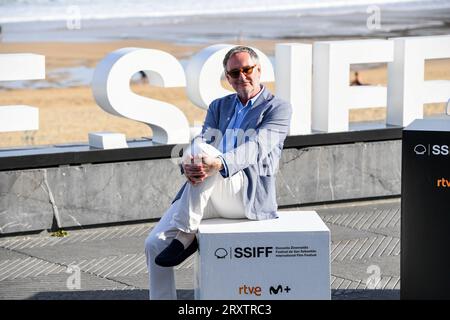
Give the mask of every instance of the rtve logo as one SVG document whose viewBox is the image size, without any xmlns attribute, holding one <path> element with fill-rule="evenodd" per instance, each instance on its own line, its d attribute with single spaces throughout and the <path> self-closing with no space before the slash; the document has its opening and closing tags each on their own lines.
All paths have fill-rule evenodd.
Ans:
<svg viewBox="0 0 450 320">
<path fill-rule="evenodd" d="M 253 286 L 243 285 L 239 287 L 238 291 L 239 295 L 250 295 L 261 296 L 262 292 L 262 288 L 259 286 Z M 270 286 L 269 293 L 271 295 L 276 295 L 282 293 L 289 293 L 292 289 L 288 286 L 276 285 L 278 286 Z"/>
<path fill-rule="evenodd" d="M 239 287 L 239 295 L 250 295 L 261 296 L 261 294 L 262 290 L 260 286 L 254 286 L 256 287 L 251 286 L 243 285 Z"/>
<path fill-rule="evenodd" d="M 446 188 L 450 187 L 450 180 L 448 180 L 444 178 L 441 178 L 437 180 L 437 187 L 440 188 Z"/>
<path fill-rule="evenodd" d="M 433 145 L 429 144 L 427 145 L 419 144 L 414 147 L 414 151 L 416 155 L 428 155 L 428 156 L 432 155 L 437 156 L 441 155 L 446 156 L 449 154 L 449 149 L 448 145 Z"/>
</svg>

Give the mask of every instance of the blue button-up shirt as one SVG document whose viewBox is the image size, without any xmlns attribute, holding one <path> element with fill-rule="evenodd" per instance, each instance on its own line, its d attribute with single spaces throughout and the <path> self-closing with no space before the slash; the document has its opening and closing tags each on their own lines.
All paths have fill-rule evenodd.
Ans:
<svg viewBox="0 0 450 320">
<path fill-rule="evenodd" d="M 220 150 L 223 154 L 237 147 L 237 138 L 239 130 L 244 119 L 246 115 L 260 95 L 261 95 L 265 87 L 262 87 L 259 93 L 254 97 L 249 100 L 245 106 L 242 103 L 236 93 L 235 104 L 235 111 L 228 125 L 224 135 L 220 144 Z M 224 169 L 220 171 L 223 177 L 228 177 L 228 169 L 225 162 L 222 157 L 219 156 L 223 164 Z"/>
</svg>

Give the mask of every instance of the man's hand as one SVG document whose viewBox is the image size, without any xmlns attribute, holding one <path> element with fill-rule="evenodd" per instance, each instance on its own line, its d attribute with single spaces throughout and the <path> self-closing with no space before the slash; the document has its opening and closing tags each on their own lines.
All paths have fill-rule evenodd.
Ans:
<svg viewBox="0 0 450 320">
<path fill-rule="evenodd" d="M 203 181 L 205 177 L 205 173 L 203 171 L 201 159 L 201 157 L 197 156 L 196 157 L 190 156 L 190 159 L 185 162 L 181 165 L 183 165 L 184 174 L 189 182 L 193 185 L 197 185 Z"/>
<path fill-rule="evenodd" d="M 190 156 L 190 163 L 184 163 L 183 165 L 184 173 L 189 182 L 193 185 L 197 185 L 204 181 L 208 177 L 218 173 L 223 167 L 222 163 L 220 159 L 209 156 L 205 154 L 200 155 L 195 157 Z"/>
<path fill-rule="evenodd" d="M 218 173 L 223 167 L 222 161 L 220 159 L 216 157 L 212 157 L 205 154 L 201 154 L 202 159 L 203 169 L 207 177 L 211 176 Z"/>
</svg>

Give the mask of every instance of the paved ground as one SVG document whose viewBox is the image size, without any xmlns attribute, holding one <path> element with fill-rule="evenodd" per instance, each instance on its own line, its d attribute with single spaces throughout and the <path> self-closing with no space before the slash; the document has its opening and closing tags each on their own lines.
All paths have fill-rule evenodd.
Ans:
<svg viewBox="0 0 450 320">
<path fill-rule="evenodd" d="M 52 237 L 46 232 L 35 235 L 8 237 L 0 238 L 0 299 L 148 299 L 148 281 L 143 246 L 145 238 L 155 223 L 138 224 L 68 231 L 68 236 L 60 238 Z M 309 207 L 300 210 L 316 210 L 331 230 L 332 245 L 331 250 L 332 271 L 331 284 L 333 299 L 399 299 L 400 273 L 400 199 L 347 203 L 336 205 Z M 178 294 L 180 299 L 193 299 L 193 259 L 189 259 L 176 268 L 176 275 Z M 80 274 L 78 283 L 75 274 Z"/>
</svg>

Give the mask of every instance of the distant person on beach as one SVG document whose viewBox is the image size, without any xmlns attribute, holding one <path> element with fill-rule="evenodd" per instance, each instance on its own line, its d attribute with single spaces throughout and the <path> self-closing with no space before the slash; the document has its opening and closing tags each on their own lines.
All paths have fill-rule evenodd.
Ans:
<svg viewBox="0 0 450 320">
<path fill-rule="evenodd" d="M 355 72 L 354 75 L 354 79 L 351 83 L 350 85 L 353 86 L 357 86 L 364 85 L 360 82 L 359 78 L 359 76 L 358 72 Z"/>
<path fill-rule="evenodd" d="M 147 83 L 148 82 L 147 75 L 144 71 L 139 71 L 141 77 L 141 81 L 144 83 Z"/>
<path fill-rule="evenodd" d="M 450 97 L 447 102 L 446 109 L 446 113 L 449 117 L 450 115 Z"/>
<path fill-rule="evenodd" d="M 177 299 L 173 267 L 181 263 L 198 249 L 196 234 L 202 219 L 218 217 L 236 219 L 264 220 L 277 218 L 277 206 L 275 190 L 275 177 L 285 138 L 288 133 L 292 109 L 290 104 L 274 96 L 260 83 L 261 67 L 258 55 L 250 47 L 238 46 L 231 49 L 225 56 L 223 63 L 224 70 L 227 80 L 236 92 L 213 101 L 210 105 L 200 135 L 193 139 L 189 147 L 184 153 L 180 168 L 187 180 L 181 188 L 168 209 L 150 233 L 145 242 L 145 250 L 149 275 L 149 299 Z"/>
</svg>

